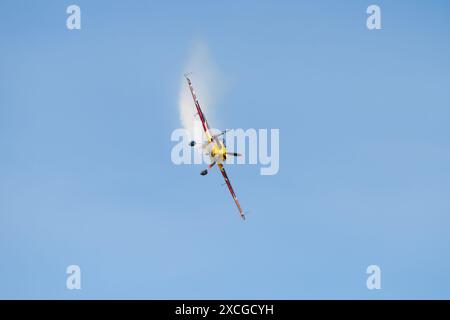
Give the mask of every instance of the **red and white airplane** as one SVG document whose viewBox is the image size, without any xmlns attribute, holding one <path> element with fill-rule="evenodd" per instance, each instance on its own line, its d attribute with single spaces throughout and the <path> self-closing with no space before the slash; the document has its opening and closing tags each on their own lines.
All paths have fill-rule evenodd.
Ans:
<svg viewBox="0 0 450 320">
<path fill-rule="evenodd" d="M 225 144 L 223 140 L 219 139 L 219 137 L 224 135 L 227 131 L 223 131 L 220 133 L 213 136 L 210 132 L 210 128 L 206 119 L 202 111 L 191 81 L 188 76 L 188 74 L 184 74 L 187 81 L 196 107 L 197 113 L 200 118 L 207 140 L 202 146 L 203 150 L 208 154 L 211 160 L 211 163 L 208 167 L 210 170 L 216 163 L 222 174 L 230 192 L 238 208 L 241 218 L 245 221 L 245 216 L 235 193 L 232 187 L 224 167 L 223 164 L 225 162 L 227 155 L 232 156 L 241 156 L 239 153 L 227 152 Z M 208 173 L 208 169 L 204 169 L 200 174 L 204 176 Z M 195 141 L 191 141 L 189 146 L 194 147 L 196 143 Z"/>
</svg>

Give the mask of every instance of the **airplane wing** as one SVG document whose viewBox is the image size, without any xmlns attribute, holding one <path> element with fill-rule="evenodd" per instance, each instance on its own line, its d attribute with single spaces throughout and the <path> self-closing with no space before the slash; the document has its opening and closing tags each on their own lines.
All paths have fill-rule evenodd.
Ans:
<svg viewBox="0 0 450 320">
<path fill-rule="evenodd" d="M 208 140 L 208 142 L 212 142 L 213 138 L 209 130 L 210 130 L 208 123 L 202 111 L 198 100 L 196 95 L 191 81 L 187 75 L 185 75 L 185 77 L 188 83 L 192 96 L 194 100 L 197 111 L 197 113 L 199 116 L 202 123 L 202 126 Z"/>
<path fill-rule="evenodd" d="M 234 191 L 229 180 L 224 167 L 223 168 L 223 164 L 219 163 L 218 166 L 224 178 L 230 192 L 238 208 L 239 212 L 240 215 L 243 220 L 245 220 L 245 216 Z"/>
</svg>

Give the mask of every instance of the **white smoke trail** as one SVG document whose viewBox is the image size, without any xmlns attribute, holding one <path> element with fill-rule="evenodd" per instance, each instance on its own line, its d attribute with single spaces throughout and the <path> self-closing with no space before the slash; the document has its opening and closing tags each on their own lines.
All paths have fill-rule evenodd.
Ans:
<svg viewBox="0 0 450 320">
<path fill-rule="evenodd" d="M 185 67 L 185 73 L 192 73 L 190 76 L 202 109 L 210 125 L 214 123 L 213 119 L 212 108 L 213 104 L 221 97 L 223 87 L 218 67 L 211 57 L 210 53 L 207 46 L 204 42 L 197 42 L 192 49 Z M 182 126 L 187 130 L 195 141 L 200 142 L 204 139 L 200 120 L 198 116 L 194 116 L 196 112 L 195 106 L 185 78 L 183 77 L 181 82 L 181 86 L 179 96 L 179 109 Z"/>
</svg>

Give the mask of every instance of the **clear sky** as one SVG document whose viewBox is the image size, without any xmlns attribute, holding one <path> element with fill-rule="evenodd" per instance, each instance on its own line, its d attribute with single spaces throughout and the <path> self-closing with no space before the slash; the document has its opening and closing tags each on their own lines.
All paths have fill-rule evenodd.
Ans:
<svg viewBox="0 0 450 320">
<path fill-rule="evenodd" d="M 450 4 L 446 1 L 377 1 L 382 13 L 382 30 L 369 31 L 366 27 L 366 1 L 132 1 L 0 1 L 0 298 L 139 298 L 237 298 L 370 298 L 450 298 Z M 181 126 L 177 106 L 180 82 L 190 47 L 199 39 L 205 43 L 230 86 L 214 107 L 214 127 L 231 128 L 280 128 L 280 170 L 276 176 L 261 176 L 257 165 L 230 166 L 227 171 L 244 208 L 251 211 L 246 222 L 242 222 L 217 170 L 201 178 L 201 166 L 174 166 L 170 159 L 172 131 Z M 66 290 L 66 266 L 74 264 L 82 267 L 82 290 Z M 82 8 L 82 30 L 66 29 L 66 6 L 75 3 Z M 374 263 L 382 268 L 381 290 L 366 289 L 366 268 Z"/>
</svg>

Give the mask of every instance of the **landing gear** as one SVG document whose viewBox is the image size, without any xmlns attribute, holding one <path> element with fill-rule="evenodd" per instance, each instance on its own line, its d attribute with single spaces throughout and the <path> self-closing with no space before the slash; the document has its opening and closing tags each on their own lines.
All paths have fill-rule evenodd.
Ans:
<svg viewBox="0 0 450 320">
<path fill-rule="evenodd" d="M 207 175 L 208 171 L 209 168 L 210 169 L 217 163 L 215 162 L 211 163 L 208 167 L 208 169 L 204 169 L 204 170 L 199 173 L 203 176 Z"/>
</svg>

